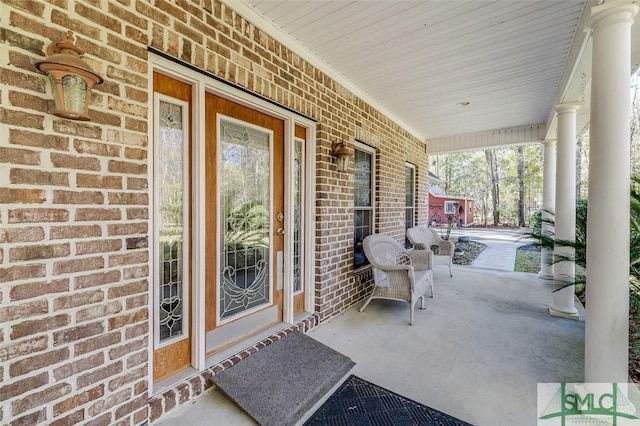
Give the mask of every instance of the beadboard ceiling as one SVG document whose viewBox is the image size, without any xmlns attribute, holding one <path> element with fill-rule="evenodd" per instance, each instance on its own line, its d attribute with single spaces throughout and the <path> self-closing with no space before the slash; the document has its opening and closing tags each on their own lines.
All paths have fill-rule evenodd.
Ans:
<svg viewBox="0 0 640 426">
<path fill-rule="evenodd" d="M 570 0 L 476 0 L 472 1 L 452 0 L 241 0 L 242 5 L 272 27 L 270 33 L 277 32 L 298 42 L 298 47 L 325 65 L 345 83 L 422 140 L 541 124 L 550 127 L 554 103 L 561 102 L 571 80 L 585 89 L 585 80 L 576 82 L 575 70 L 585 43 L 585 11 L 597 2 Z M 227 3 L 233 7 L 239 0 Z"/>
</svg>

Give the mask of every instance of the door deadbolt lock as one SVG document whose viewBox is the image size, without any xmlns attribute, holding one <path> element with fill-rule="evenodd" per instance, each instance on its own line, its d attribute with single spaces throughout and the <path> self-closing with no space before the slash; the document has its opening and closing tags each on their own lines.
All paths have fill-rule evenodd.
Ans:
<svg viewBox="0 0 640 426">
<path fill-rule="evenodd" d="M 276 218 L 279 222 L 283 222 L 284 218 L 284 214 L 282 212 L 278 212 Z"/>
</svg>

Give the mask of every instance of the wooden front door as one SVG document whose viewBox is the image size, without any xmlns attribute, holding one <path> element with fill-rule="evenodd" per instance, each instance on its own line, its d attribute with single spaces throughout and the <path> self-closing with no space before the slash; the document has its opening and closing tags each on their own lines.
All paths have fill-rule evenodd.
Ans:
<svg viewBox="0 0 640 426">
<path fill-rule="evenodd" d="M 282 277 L 284 213 L 284 153 L 283 149 L 284 121 L 212 94 L 206 94 L 205 103 L 206 137 L 205 181 L 206 241 L 205 245 L 206 277 L 205 287 L 206 307 L 205 319 L 207 336 L 206 347 L 207 353 L 212 353 L 282 320 Z"/>
</svg>

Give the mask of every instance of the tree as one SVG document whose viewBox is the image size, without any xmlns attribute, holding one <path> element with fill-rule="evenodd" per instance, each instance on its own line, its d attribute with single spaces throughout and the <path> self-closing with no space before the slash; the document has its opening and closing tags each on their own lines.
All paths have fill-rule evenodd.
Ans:
<svg viewBox="0 0 640 426">
<path fill-rule="evenodd" d="M 493 225 L 496 226 L 500 223 L 500 214 L 499 209 L 500 201 L 499 178 L 497 162 L 495 149 L 489 149 L 484 151 L 486 160 L 487 169 L 491 188 L 493 212 Z"/>
<path fill-rule="evenodd" d="M 517 160 L 517 171 L 518 193 L 518 226 L 521 227 L 525 226 L 525 216 L 524 212 L 525 208 L 525 193 L 524 170 L 525 169 L 524 162 L 524 151 L 523 146 L 519 146 L 516 148 Z"/>
</svg>

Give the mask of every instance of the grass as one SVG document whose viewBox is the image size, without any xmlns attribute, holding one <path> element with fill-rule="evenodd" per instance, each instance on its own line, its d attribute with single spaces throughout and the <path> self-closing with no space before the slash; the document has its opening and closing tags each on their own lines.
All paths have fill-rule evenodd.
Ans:
<svg viewBox="0 0 640 426">
<path fill-rule="evenodd" d="M 522 246 L 517 249 L 514 271 L 519 272 L 534 273 L 538 273 L 540 270 L 540 266 L 541 258 L 540 249 L 535 247 L 530 246 Z"/>
</svg>

